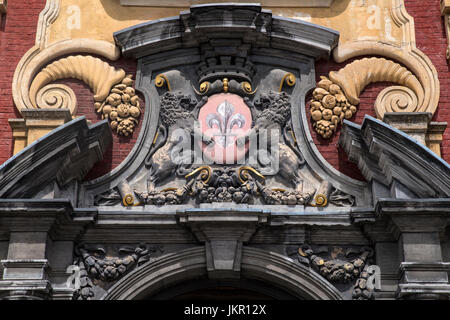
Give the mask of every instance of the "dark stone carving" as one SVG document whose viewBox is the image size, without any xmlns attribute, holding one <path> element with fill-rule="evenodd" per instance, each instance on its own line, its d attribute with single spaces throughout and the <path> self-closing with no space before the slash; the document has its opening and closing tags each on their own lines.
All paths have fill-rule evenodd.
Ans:
<svg viewBox="0 0 450 320">
<path fill-rule="evenodd" d="M 112 189 L 107 191 L 101 194 L 95 196 L 94 201 L 94 205 L 97 206 L 111 206 L 116 205 L 122 202 L 122 197 L 116 187 Z"/>
<path fill-rule="evenodd" d="M 245 203 L 253 203 L 253 198 L 261 196 L 266 204 L 300 205 L 307 204 L 312 200 L 313 194 L 296 191 L 280 189 L 271 189 L 265 186 L 263 181 L 265 177 L 253 168 L 244 166 L 237 169 L 229 167 L 213 169 L 207 166 L 203 166 L 194 170 L 189 176 L 186 185 L 181 188 L 169 188 L 158 191 L 154 190 L 147 192 L 141 192 L 135 191 L 140 202 L 147 204 L 161 205 L 168 204 L 183 204 L 188 197 L 195 197 L 198 203 L 226 202 Z"/>
<path fill-rule="evenodd" d="M 296 250 L 296 254 L 298 261 L 311 267 L 330 282 L 335 283 L 350 283 L 356 280 L 353 290 L 352 297 L 356 300 L 361 300 L 374 299 L 373 291 L 368 288 L 367 284 L 369 276 L 367 268 L 372 261 L 373 255 L 373 249 L 368 247 L 356 248 L 349 248 L 345 251 L 341 248 L 336 248 L 330 253 L 328 247 L 319 247 L 314 250 L 309 244 L 303 244 Z M 329 259 L 321 257 L 325 255 L 329 255 Z M 293 249 L 289 247 L 288 254 Z"/>
<path fill-rule="evenodd" d="M 199 81 L 199 91 L 195 90 L 198 95 L 209 95 L 223 91 L 245 95 L 252 95 L 257 91 L 252 89 L 252 80 L 256 72 L 256 68 L 250 60 L 242 57 L 224 56 L 217 57 L 208 57 L 197 66 L 197 72 Z"/>
<path fill-rule="evenodd" d="M 121 257 L 114 257 L 106 256 L 106 252 L 104 248 L 100 247 L 92 248 L 88 248 L 84 245 L 76 247 L 75 252 L 76 257 L 73 264 L 80 268 L 80 287 L 75 293 L 73 299 L 78 300 L 89 300 L 94 297 L 95 293 L 93 287 L 101 282 L 112 282 L 117 280 L 131 270 L 141 265 L 149 260 L 152 253 L 158 250 L 163 250 L 159 247 L 148 247 L 145 245 L 141 244 L 135 248 L 124 247 L 118 250 Z"/>
<path fill-rule="evenodd" d="M 306 163 L 303 156 L 295 144 L 294 135 L 288 136 L 288 132 L 291 127 L 289 123 L 291 116 L 291 109 L 290 96 L 284 92 L 276 93 L 271 91 L 267 94 L 262 95 L 254 103 L 255 107 L 261 110 L 249 135 L 257 135 L 263 129 L 268 131 L 275 130 L 281 133 L 279 137 L 279 141 L 272 141 L 271 139 L 267 141 L 262 141 L 263 145 L 267 145 L 267 149 L 271 150 L 271 143 L 278 143 L 279 151 L 279 174 L 290 183 L 294 185 L 296 190 L 300 189 L 305 179 L 301 174 L 299 169 Z"/>
<path fill-rule="evenodd" d="M 173 148 L 184 143 L 189 143 L 187 138 L 195 134 L 202 134 L 195 131 L 194 124 L 195 118 L 193 108 L 202 106 L 194 99 L 188 95 L 184 95 L 179 92 L 174 93 L 167 92 L 161 96 L 161 108 L 160 113 L 161 125 L 159 129 L 160 135 L 156 136 L 153 147 L 145 159 L 145 166 L 150 168 L 148 183 L 148 191 L 152 192 L 156 183 L 163 181 L 176 173 L 182 175 L 186 169 L 183 164 L 177 164 L 172 161 L 170 155 Z M 178 129 L 184 130 L 184 135 L 175 137 L 174 130 Z M 181 160 L 180 163 L 192 163 L 192 160 L 186 161 Z M 193 159 L 193 154 L 189 154 L 188 157 Z M 205 137 L 204 141 L 209 141 Z"/>
<path fill-rule="evenodd" d="M 348 194 L 342 191 L 335 188 L 333 188 L 330 194 L 328 201 L 333 204 L 337 206 L 350 206 L 350 207 L 355 205 L 355 200 L 354 196 Z"/>
</svg>

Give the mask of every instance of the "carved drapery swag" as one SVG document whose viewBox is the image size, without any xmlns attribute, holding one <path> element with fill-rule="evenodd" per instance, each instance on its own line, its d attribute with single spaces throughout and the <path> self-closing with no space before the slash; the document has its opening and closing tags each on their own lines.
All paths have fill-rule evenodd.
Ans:
<svg viewBox="0 0 450 320">
<path fill-rule="evenodd" d="M 118 249 L 119 256 L 108 256 L 105 249 L 101 246 L 87 246 L 82 244 L 75 248 L 75 258 L 73 264 L 79 268 L 79 276 L 80 286 L 75 292 L 73 296 L 73 300 L 91 300 L 95 295 L 94 286 L 106 288 L 112 285 L 116 281 L 133 269 L 138 267 L 148 261 L 153 253 L 157 251 L 162 251 L 162 247 L 148 246 L 142 243 L 134 248 L 130 247 L 122 247 Z"/>
<path fill-rule="evenodd" d="M 351 247 L 345 249 L 341 247 L 334 247 L 331 251 L 329 247 L 324 246 L 313 249 L 310 245 L 305 243 L 298 247 L 292 247 L 288 248 L 288 255 L 296 257 L 299 262 L 309 266 L 318 273 L 332 283 L 337 284 L 353 284 L 352 298 L 355 300 L 370 300 L 374 299 L 374 286 L 367 285 L 369 281 L 374 281 L 372 273 L 369 268 L 370 264 L 374 261 L 374 252 L 372 248 L 368 247 L 363 247 L 359 248 Z"/>
</svg>

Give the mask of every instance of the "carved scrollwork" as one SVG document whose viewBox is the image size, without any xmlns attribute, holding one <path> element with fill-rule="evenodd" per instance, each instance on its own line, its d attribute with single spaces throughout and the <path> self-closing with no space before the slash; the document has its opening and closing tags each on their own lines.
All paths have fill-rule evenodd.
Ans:
<svg viewBox="0 0 450 320">
<path fill-rule="evenodd" d="M 73 91 L 68 87 L 64 85 L 56 84 L 51 84 L 43 87 L 37 92 L 36 97 L 36 105 L 43 109 L 49 108 L 50 109 L 69 109 L 72 115 L 76 113 L 77 100 L 75 95 Z"/>
<path fill-rule="evenodd" d="M 310 110 L 314 128 L 323 138 L 330 138 L 344 119 L 350 119 L 356 113 L 361 91 L 370 83 L 384 81 L 397 83 L 401 85 L 387 88 L 382 91 L 377 98 L 375 105 L 377 116 L 382 118 L 385 112 L 410 112 L 417 111 L 418 106 L 422 104 L 424 99 L 424 91 L 420 82 L 409 70 L 397 63 L 383 58 L 365 58 L 353 62 L 336 72 L 329 72 L 329 78 L 322 76 L 313 93 Z"/>
<path fill-rule="evenodd" d="M 279 92 L 281 92 L 285 84 L 291 87 L 293 87 L 296 83 L 296 77 L 291 73 L 286 73 L 283 77 L 280 83 Z"/>
<path fill-rule="evenodd" d="M 102 119 L 109 119 L 111 128 L 119 134 L 126 136 L 132 134 L 141 112 L 139 99 L 132 86 L 133 83 L 131 75 L 125 75 L 125 71 L 121 69 L 116 69 L 100 59 L 89 56 L 85 56 L 77 55 L 57 60 L 46 67 L 36 75 L 31 85 L 29 94 L 31 102 L 35 108 L 69 108 L 73 116 L 75 114 L 76 100 L 74 93 L 70 88 L 64 85 L 55 84 L 45 85 L 58 79 L 73 78 L 81 80 L 87 84 L 94 91 L 94 106 L 97 112 L 101 114 Z"/>
<path fill-rule="evenodd" d="M 124 70 L 112 67 L 107 63 L 97 58 L 89 56 L 76 55 L 78 56 L 71 56 L 57 60 L 46 67 L 36 75 L 30 87 L 30 100 L 35 107 L 39 107 L 36 101 L 36 93 L 44 86 L 49 83 L 59 79 L 72 78 L 78 79 L 84 82 L 90 86 L 94 93 L 94 101 L 103 101 L 107 96 L 111 87 L 115 84 L 120 83 L 125 76 Z"/>
</svg>

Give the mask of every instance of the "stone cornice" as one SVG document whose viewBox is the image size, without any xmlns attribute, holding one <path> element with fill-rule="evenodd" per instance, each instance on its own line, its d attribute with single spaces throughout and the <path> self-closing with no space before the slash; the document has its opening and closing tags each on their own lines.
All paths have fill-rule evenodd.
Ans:
<svg viewBox="0 0 450 320">
<path fill-rule="evenodd" d="M 48 232 L 50 236 L 53 240 L 74 240 L 80 235 L 86 226 L 94 222 L 96 218 L 96 209 L 78 209 L 74 210 L 69 200 L 65 199 L 40 200 L 0 199 L 0 231 L 5 232 Z"/>
<path fill-rule="evenodd" d="M 339 36 L 339 32 L 303 21 L 280 17 L 272 15 L 271 11 L 262 9 L 260 5 L 254 4 L 233 4 L 194 5 L 187 11 L 182 12 L 180 16 L 167 18 L 140 24 L 114 33 L 114 37 L 117 45 L 121 46 L 123 55 L 138 58 L 143 56 L 180 48 L 194 47 L 215 39 L 220 39 L 231 33 L 245 35 L 245 42 L 260 47 L 286 50 L 318 58 L 323 57 L 328 57 L 337 44 Z"/>
<path fill-rule="evenodd" d="M 444 231 L 450 221 L 450 198 L 445 199 L 381 199 L 377 202 L 375 210 L 377 215 L 381 220 L 385 218 L 390 221 L 388 226 L 393 234 L 396 234 L 396 239 L 402 232 L 440 232 Z"/>
<path fill-rule="evenodd" d="M 370 116 L 365 116 L 363 123 L 359 126 L 345 120 L 339 142 L 347 153 L 350 160 L 356 163 L 368 181 L 377 180 L 390 189 L 396 180 L 408 189 L 410 193 L 415 195 L 419 198 L 431 198 L 438 197 L 445 198 L 450 196 L 450 166 L 442 159 L 437 156 L 431 151 L 404 133 Z"/>
</svg>

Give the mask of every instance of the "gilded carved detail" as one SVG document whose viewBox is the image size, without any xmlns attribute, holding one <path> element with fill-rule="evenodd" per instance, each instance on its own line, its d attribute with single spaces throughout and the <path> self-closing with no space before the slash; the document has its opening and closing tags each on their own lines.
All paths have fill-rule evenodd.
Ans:
<svg viewBox="0 0 450 320">
<path fill-rule="evenodd" d="M 371 83 L 384 81 L 396 83 L 402 85 L 387 88 L 382 91 L 375 102 L 375 109 L 378 117 L 382 117 L 385 112 L 412 112 L 417 111 L 418 107 L 423 104 L 424 96 L 424 91 L 418 79 L 408 70 L 397 63 L 383 58 L 366 58 L 352 62 L 337 72 L 329 72 L 329 78 L 322 77 L 313 93 L 313 98 L 311 102 L 311 116 L 314 122 L 313 127 L 323 138 L 329 138 L 337 130 L 338 124 L 342 123 L 343 119 L 350 119 L 356 112 L 360 94 L 365 87 Z"/>
<path fill-rule="evenodd" d="M 132 80 L 131 75 L 128 75 L 122 79 L 121 83 L 115 85 L 110 91 L 110 93 L 103 102 L 95 102 L 94 106 L 98 113 L 102 114 L 102 119 L 109 119 L 110 123 L 111 129 L 122 135 L 127 136 L 132 134 L 137 123 L 141 112 L 139 98 L 136 94 L 134 89 L 132 86 L 133 81 Z"/>
<path fill-rule="evenodd" d="M 339 247 L 334 247 L 333 251 L 326 247 L 320 247 L 313 249 L 309 244 L 302 244 L 298 249 L 290 248 L 288 252 L 296 255 L 299 262 L 308 265 L 322 276 L 332 283 L 337 284 L 346 284 L 348 283 L 353 285 L 352 298 L 355 300 L 369 300 L 374 299 L 374 286 L 368 285 L 376 280 L 373 271 L 370 267 L 374 254 L 373 249 L 368 247 L 356 248 L 351 247 L 346 249 Z"/>
</svg>

